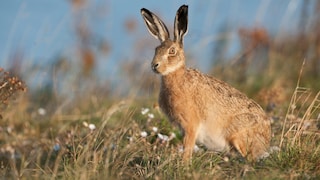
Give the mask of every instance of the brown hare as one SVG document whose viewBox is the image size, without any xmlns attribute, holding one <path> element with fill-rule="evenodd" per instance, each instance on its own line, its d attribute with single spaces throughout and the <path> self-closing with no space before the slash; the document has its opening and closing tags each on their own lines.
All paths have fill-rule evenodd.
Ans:
<svg viewBox="0 0 320 180">
<path fill-rule="evenodd" d="M 241 155 L 251 161 L 255 161 L 266 155 L 269 148 L 271 133 L 270 122 L 262 108 L 255 102 L 231 86 L 224 82 L 204 74 L 194 69 L 186 68 L 184 51 L 183 46 L 183 38 L 188 30 L 188 5 L 182 5 L 178 10 L 175 17 L 174 26 L 174 36 L 173 40 L 170 39 L 168 29 L 161 19 L 145 8 L 141 9 L 141 14 L 150 33 L 161 42 L 160 46 L 156 47 L 155 54 L 151 66 L 153 71 L 161 75 L 161 87 L 159 97 L 159 106 L 172 122 L 176 123 L 180 126 L 184 133 L 184 141 L 183 139 L 184 151 L 183 158 L 188 160 L 191 156 L 196 142 L 205 145 L 208 149 L 216 151 L 227 151 L 232 147 L 236 149 Z"/>
</svg>

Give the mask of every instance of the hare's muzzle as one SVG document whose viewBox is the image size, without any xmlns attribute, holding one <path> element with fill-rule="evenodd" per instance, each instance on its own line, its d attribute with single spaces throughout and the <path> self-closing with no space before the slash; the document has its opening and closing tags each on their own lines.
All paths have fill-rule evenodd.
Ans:
<svg viewBox="0 0 320 180">
<path fill-rule="evenodd" d="M 159 65 L 159 63 L 152 63 L 151 66 L 152 70 L 156 73 L 159 73 L 157 69 L 158 69 Z"/>
</svg>

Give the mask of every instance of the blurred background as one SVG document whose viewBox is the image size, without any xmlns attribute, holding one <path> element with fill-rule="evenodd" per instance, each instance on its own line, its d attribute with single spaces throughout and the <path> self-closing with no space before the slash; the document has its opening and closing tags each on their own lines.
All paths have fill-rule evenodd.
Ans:
<svg viewBox="0 0 320 180">
<path fill-rule="evenodd" d="M 159 77 L 151 72 L 150 64 L 154 53 L 154 48 L 160 43 L 148 33 L 140 14 L 140 9 L 144 7 L 157 14 L 167 25 L 171 34 L 176 10 L 183 4 L 189 5 L 189 30 L 185 38 L 185 50 L 187 57 L 187 66 L 195 68 L 228 82 L 258 101 L 265 107 L 287 102 L 295 88 L 304 59 L 305 61 L 301 85 L 318 91 L 320 86 L 320 1 L 314 0 L 251 0 L 243 1 L 239 0 L 229 1 L 217 0 L 159 1 L 139 0 L 141 1 L 107 0 L 11 0 L 0 2 L 0 63 L 1 67 L 20 78 L 28 87 L 28 100 L 54 113 L 63 111 L 86 99 L 97 102 L 109 99 L 116 99 L 132 97 L 136 98 L 155 99 L 159 86 Z"/>
</svg>

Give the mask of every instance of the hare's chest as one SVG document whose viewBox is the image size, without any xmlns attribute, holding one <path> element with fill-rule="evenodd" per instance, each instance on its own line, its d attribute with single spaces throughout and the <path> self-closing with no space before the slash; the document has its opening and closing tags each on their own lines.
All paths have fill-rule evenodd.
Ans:
<svg viewBox="0 0 320 180">
<path fill-rule="evenodd" d="M 178 116 L 177 118 L 178 115 L 183 115 L 189 111 L 191 110 L 192 103 L 193 104 L 194 104 L 190 98 L 185 96 L 187 95 L 186 94 L 182 94 L 179 92 L 161 91 L 159 95 L 159 105 L 163 112 L 172 120 L 177 120 Z"/>
</svg>

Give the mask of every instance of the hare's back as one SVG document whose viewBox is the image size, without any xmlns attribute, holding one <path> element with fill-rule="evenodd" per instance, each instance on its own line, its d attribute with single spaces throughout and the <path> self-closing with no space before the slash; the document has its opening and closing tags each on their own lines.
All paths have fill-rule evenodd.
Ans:
<svg viewBox="0 0 320 180">
<path fill-rule="evenodd" d="M 240 113 L 260 114 L 264 115 L 265 114 L 262 108 L 254 101 L 241 92 L 225 82 L 210 76 L 203 74 L 197 70 L 193 69 L 188 69 L 186 77 L 191 84 L 186 85 L 193 90 L 193 98 L 200 100 L 205 104 L 206 108 L 212 108 L 217 109 L 220 111 L 226 111 L 223 113 L 242 114 Z"/>
</svg>

